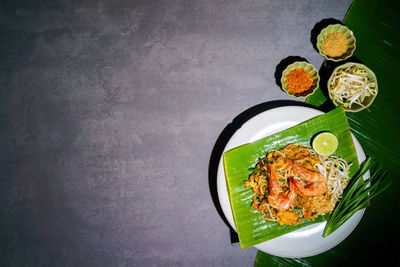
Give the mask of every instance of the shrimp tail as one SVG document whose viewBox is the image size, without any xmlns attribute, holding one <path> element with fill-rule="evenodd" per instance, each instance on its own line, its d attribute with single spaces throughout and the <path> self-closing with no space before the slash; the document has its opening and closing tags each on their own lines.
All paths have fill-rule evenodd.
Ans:
<svg viewBox="0 0 400 267">
<path fill-rule="evenodd" d="M 299 182 L 295 180 L 294 179 L 294 184 L 296 187 L 296 188 L 300 193 L 301 194 L 305 196 L 315 196 L 323 194 L 326 190 L 327 188 L 327 184 L 326 182 L 318 183 L 310 183 L 304 186 Z"/>
<path fill-rule="evenodd" d="M 325 193 L 327 186 L 327 178 L 322 174 L 317 172 L 311 171 L 301 166 L 296 165 L 291 161 L 287 161 L 292 168 L 294 172 L 300 176 L 301 180 L 305 181 L 305 186 L 301 183 L 295 179 L 293 181 L 296 188 L 302 195 L 307 196 L 316 196 Z"/>
</svg>

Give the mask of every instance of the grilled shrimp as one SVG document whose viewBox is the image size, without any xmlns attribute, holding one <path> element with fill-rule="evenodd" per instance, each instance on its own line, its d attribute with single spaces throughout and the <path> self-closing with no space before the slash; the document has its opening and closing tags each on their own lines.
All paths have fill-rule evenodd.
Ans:
<svg viewBox="0 0 400 267">
<path fill-rule="evenodd" d="M 295 189 L 291 178 L 289 182 L 289 187 L 290 191 L 287 193 L 284 192 L 280 184 L 279 183 L 278 178 L 273 165 L 269 165 L 270 174 L 269 177 L 269 181 L 270 189 L 268 197 L 268 201 L 272 207 L 276 208 L 280 211 L 284 211 L 288 209 L 293 202 L 296 196 Z"/>
<path fill-rule="evenodd" d="M 306 181 L 304 186 L 294 178 L 293 182 L 294 184 L 301 195 L 308 196 L 316 196 L 325 193 L 327 186 L 327 179 L 325 176 L 318 172 L 311 171 L 303 167 L 296 164 L 289 160 L 288 162 L 294 172 L 300 176 L 301 180 Z"/>
</svg>

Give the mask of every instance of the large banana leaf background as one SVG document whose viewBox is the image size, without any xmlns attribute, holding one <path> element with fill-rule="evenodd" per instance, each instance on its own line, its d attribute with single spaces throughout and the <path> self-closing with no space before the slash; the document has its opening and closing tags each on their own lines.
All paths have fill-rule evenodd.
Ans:
<svg viewBox="0 0 400 267">
<path fill-rule="evenodd" d="M 399 265 L 400 259 L 396 246 L 389 245 L 398 243 L 400 233 L 398 227 L 400 223 L 399 217 L 400 197 L 399 199 L 400 177 L 400 84 L 399 80 L 400 66 L 400 18 L 398 14 L 399 2 L 386 0 L 355 0 L 343 21 L 354 33 L 357 39 L 357 47 L 354 53 L 355 57 L 374 71 L 378 79 L 379 93 L 373 104 L 369 109 L 356 113 L 346 113 L 351 130 L 361 144 L 366 154 L 375 157 L 389 170 L 389 175 L 393 177 L 393 182 L 390 188 L 371 202 L 358 226 L 342 243 L 330 250 L 316 256 L 298 259 L 292 259 L 276 257 L 259 251 L 254 266 L 336 266 L 340 264 L 362 266 L 379 262 L 389 266 Z M 319 90 L 307 100 L 307 103 L 317 106 L 324 106 L 329 101 L 324 90 Z M 327 66 L 329 62 L 324 62 L 322 68 Z"/>
<path fill-rule="evenodd" d="M 270 149 L 279 149 L 291 143 L 309 145 L 312 137 L 316 134 L 322 131 L 328 131 L 336 135 L 339 141 L 339 145 L 335 155 L 345 159 L 348 163 L 352 163 L 350 174 L 354 174 L 358 167 L 358 163 L 357 156 L 349 128 L 345 113 L 342 108 L 337 108 L 325 114 L 313 118 L 293 127 L 262 139 L 233 149 L 228 151 L 224 154 L 224 166 L 229 196 L 241 248 L 246 248 L 287 233 L 308 225 L 326 220 L 328 215 L 320 216 L 315 220 L 306 220 L 302 223 L 295 226 L 281 225 L 275 222 L 267 222 L 261 218 L 260 213 L 251 207 L 253 194 L 250 188 L 243 188 L 244 181 L 248 178 L 250 173 L 249 168 L 254 167 L 259 158 L 264 157 Z"/>
</svg>

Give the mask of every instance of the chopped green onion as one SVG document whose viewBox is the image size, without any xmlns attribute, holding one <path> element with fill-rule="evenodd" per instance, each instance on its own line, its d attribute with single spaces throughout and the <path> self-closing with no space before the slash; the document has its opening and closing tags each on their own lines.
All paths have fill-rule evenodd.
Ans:
<svg viewBox="0 0 400 267">
<path fill-rule="evenodd" d="M 341 201 L 339 201 L 332 213 L 326 225 L 322 236 L 325 237 L 332 233 L 336 230 L 358 211 L 369 206 L 370 200 L 381 193 L 389 187 L 392 181 L 387 179 L 388 172 L 383 169 L 382 165 L 369 156 L 363 163 L 355 175 L 350 180 L 344 191 Z M 369 169 L 370 173 L 370 177 L 364 181 L 363 176 Z"/>
<path fill-rule="evenodd" d="M 262 172 L 264 171 L 254 168 L 250 168 L 247 170 L 254 172 Z"/>
</svg>

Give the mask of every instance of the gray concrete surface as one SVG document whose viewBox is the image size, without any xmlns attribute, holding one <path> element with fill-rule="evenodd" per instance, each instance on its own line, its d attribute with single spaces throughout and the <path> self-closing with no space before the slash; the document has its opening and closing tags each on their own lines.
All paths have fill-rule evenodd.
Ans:
<svg viewBox="0 0 400 267">
<path fill-rule="evenodd" d="M 274 72 L 278 63 L 287 56 L 302 56 L 318 67 L 323 61 L 310 42 L 310 33 L 315 24 L 325 18 L 343 19 L 351 0 L 331 1 L 191 1 L 129 1 L 125 0 L 99 1 L 3 1 L 0 5 L 0 85 L 0 143 L 1 147 L 0 168 L 0 214 L 0 266 L 252 266 L 257 250 L 253 248 L 241 250 L 237 243 L 231 244 L 229 230 L 214 206 L 209 187 L 209 166 L 211 153 L 221 132 L 240 112 L 266 101 L 291 99 L 275 84 Z"/>
</svg>

